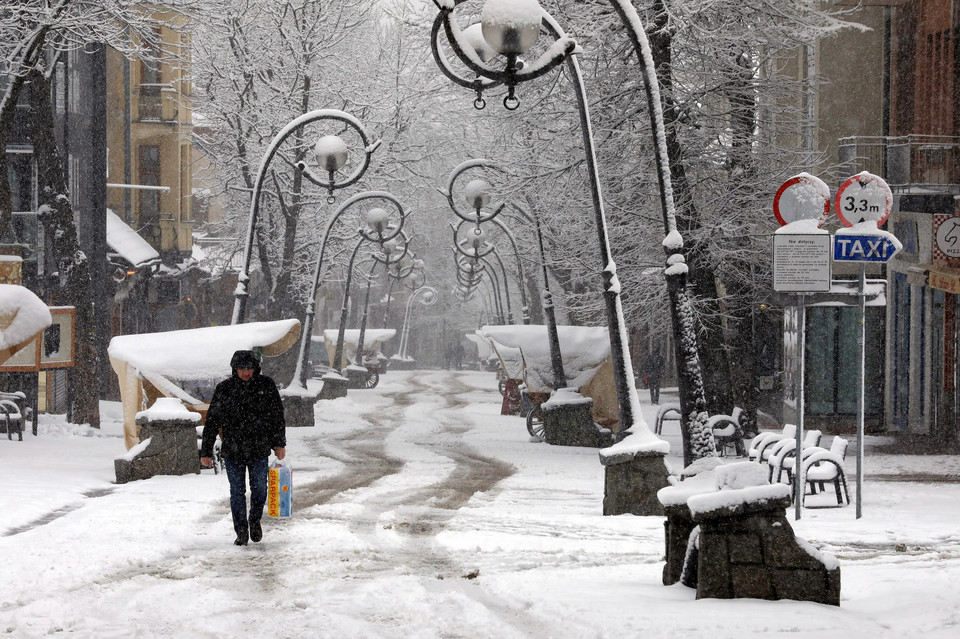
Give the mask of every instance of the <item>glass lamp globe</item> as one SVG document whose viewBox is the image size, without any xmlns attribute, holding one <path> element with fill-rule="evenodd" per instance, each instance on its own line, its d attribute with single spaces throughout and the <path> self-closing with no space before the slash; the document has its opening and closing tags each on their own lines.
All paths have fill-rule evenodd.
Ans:
<svg viewBox="0 0 960 639">
<path fill-rule="evenodd" d="M 381 232 L 389 218 L 389 214 L 384 208 L 374 207 L 366 212 L 366 223 L 373 231 Z"/>
<path fill-rule="evenodd" d="M 490 193 L 492 189 L 491 185 L 483 179 L 474 179 L 466 184 L 463 191 L 465 200 L 476 210 L 482 209 L 488 205 L 491 198 Z"/>
<path fill-rule="evenodd" d="M 346 144 L 339 136 L 333 135 L 328 135 L 320 138 L 314 146 L 313 150 L 318 165 L 325 170 L 329 172 L 334 172 L 340 169 L 346 164 L 348 155 L 348 149 Z"/>
<path fill-rule="evenodd" d="M 538 39 L 542 20 L 543 9 L 536 0 L 487 0 L 481 12 L 482 35 L 491 48 L 503 55 L 521 56 L 534 45 Z"/>
</svg>

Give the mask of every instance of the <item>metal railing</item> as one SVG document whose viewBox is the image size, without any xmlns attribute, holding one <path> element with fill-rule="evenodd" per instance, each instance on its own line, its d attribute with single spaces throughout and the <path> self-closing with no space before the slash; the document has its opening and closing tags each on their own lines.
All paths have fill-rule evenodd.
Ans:
<svg viewBox="0 0 960 639">
<path fill-rule="evenodd" d="M 163 103 L 161 90 L 169 85 L 163 84 L 139 84 L 138 116 L 140 120 L 159 121 L 163 119 L 162 109 Z"/>
<path fill-rule="evenodd" d="M 960 137 L 915 134 L 895 137 L 869 136 L 841 138 L 838 142 L 839 159 L 844 175 L 851 175 L 865 170 L 883 177 L 894 191 L 900 191 L 919 186 L 956 193 L 960 193 Z"/>
</svg>

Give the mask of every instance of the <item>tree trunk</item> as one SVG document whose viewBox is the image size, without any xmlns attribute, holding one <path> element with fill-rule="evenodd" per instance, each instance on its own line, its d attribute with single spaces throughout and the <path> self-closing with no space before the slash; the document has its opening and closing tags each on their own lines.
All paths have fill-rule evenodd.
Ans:
<svg viewBox="0 0 960 639">
<path fill-rule="evenodd" d="M 686 239 L 701 227 L 700 215 L 693 200 L 692 191 L 684 168 L 682 147 L 677 131 L 679 109 L 673 97 L 672 60 L 672 33 L 667 24 L 667 12 L 659 0 L 654 5 L 656 17 L 648 35 L 663 96 L 666 143 L 677 212 L 677 228 Z M 733 405 L 728 362 L 722 326 L 718 322 L 700 326 L 697 340 L 707 407 L 710 414 L 729 414 Z M 712 266 L 705 258 L 703 245 L 693 244 L 687 247 L 686 258 L 690 270 L 689 280 L 694 297 L 699 300 L 717 300 L 719 296 Z M 716 307 L 716 301 L 709 303 Z"/>
<path fill-rule="evenodd" d="M 39 215 L 52 254 L 56 260 L 59 283 L 58 291 L 50 295 L 53 305 L 70 305 L 75 307 L 75 365 L 69 374 L 69 385 L 72 402 L 72 418 L 75 423 L 85 423 L 96 428 L 100 427 L 99 406 L 99 355 L 97 347 L 98 332 L 95 324 L 89 259 L 81 250 L 60 155 L 57 149 L 54 133 L 54 117 L 49 83 L 42 73 L 34 71 L 31 75 L 31 108 L 33 119 L 33 145 L 38 177 Z"/>
</svg>

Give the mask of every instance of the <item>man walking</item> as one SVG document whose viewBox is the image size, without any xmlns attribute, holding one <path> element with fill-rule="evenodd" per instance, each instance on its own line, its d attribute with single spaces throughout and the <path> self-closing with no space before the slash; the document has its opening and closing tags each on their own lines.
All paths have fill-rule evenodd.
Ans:
<svg viewBox="0 0 960 639">
<path fill-rule="evenodd" d="M 281 461 L 285 456 L 285 427 L 283 406 L 276 385 L 272 379 L 262 374 L 258 357 L 251 350 L 237 350 L 231 358 L 232 376 L 217 385 L 206 416 L 200 453 L 202 465 L 211 467 L 215 439 L 219 434 L 222 440 L 222 451 L 230 488 L 230 502 L 237 545 L 247 545 L 248 538 L 257 543 L 262 539 L 261 519 L 267 495 L 268 460 L 271 449 Z M 248 474 L 250 482 L 250 507 L 248 519 L 246 504 L 246 478 Z"/>
</svg>

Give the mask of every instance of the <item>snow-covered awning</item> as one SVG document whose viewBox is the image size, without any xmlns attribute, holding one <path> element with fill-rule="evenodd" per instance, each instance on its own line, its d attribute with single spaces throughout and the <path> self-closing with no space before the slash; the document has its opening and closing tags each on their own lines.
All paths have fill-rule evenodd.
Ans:
<svg viewBox="0 0 960 639">
<path fill-rule="evenodd" d="M 106 242 L 111 249 L 134 266 L 143 266 L 160 260 L 160 254 L 133 229 L 111 210 L 107 208 L 106 219 Z"/>
<path fill-rule="evenodd" d="M 578 387 L 587 382 L 610 356 L 610 344 L 606 327 L 583 327 L 560 325 L 557 329 L 564 369 L 570 386 Z M 539 390 L 552 385 L 548 380 L 552 380 L 552 366 L 547 329 L 546 325 L 499 325 L 482 327 L 478 333 L 502 345 L 521 349 L 527 370 L 527 384 Z"/>
<path fill-rule="evenodd" d="M 396 329 L 365 329 L 363 350 L 368 350 L 379 347 L 379 345 L 394 337 L 396 333 Z M 356 349 L 359 338 L 359 329 L 346 329 L 344 332 L 344 345 L 352 350 Z M 323 338 L 326 343 L 336 344 L 338 339 L 339 329 L 326 329 L 323 334 Z"/>
</svg>

